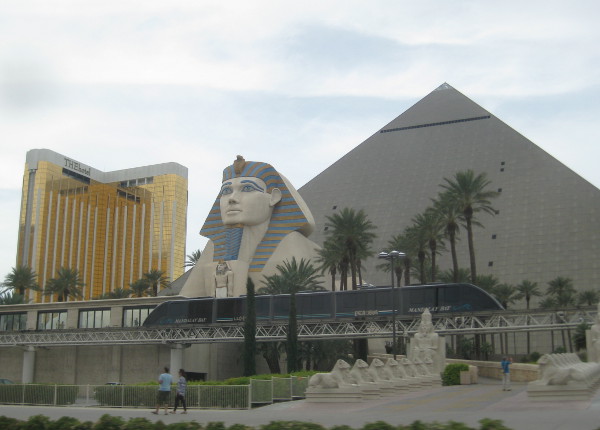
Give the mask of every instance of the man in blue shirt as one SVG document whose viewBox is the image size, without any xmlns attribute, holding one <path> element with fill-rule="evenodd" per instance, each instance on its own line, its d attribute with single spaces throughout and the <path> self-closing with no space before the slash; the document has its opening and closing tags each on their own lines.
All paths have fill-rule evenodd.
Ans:
<svg viewBox="0 0 600 430">
<path fill-rule="evenodd" d="M 159 385 L 159 389 L 157 399 L 156 410 L 151 413 L 155 414 L 159 414 L 160 405 L 164 403 L 165 411 L 165 415 L 168 415 L 168 407 L 169 403 L 172 380 L 172 375 L 169 374 L 169 368 L 165 366 L 164 370 L 165 372 L 161 374 L 158 379 Z"/>
<path fill-rule="evenodd" d="M 510 374 L 510 364 L 512 363 L 512 359 L 504 357 L 501 362 L 502 371 L 503 375 L 503 390 L 506 391 L 511 391 Z"/>
</svg>

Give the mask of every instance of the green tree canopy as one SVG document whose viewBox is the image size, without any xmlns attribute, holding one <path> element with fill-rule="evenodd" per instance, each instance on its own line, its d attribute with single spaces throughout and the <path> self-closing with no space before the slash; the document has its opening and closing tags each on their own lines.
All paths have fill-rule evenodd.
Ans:
<svg viewBox="0 0 600 430">
<path fill-rule="evenodd" d="M 156 297 L 161 288 L 159 287 L 165 288 L 169 287 L 170 284 L 167 277 L 164 276 L 165 272 L 157 269 L 153 269 L 148 272 L 143 274 L 145 280 L 147 280 L 151 287 L 151 292 L 152 296 Z"/>
<path fill-rule="evenodd" d="M 474 170 L 458 171 L 452 179 L 444 178 L 445 183 L 440 185 L 447 194 L 446 198 L 458 207 L 461 212 L 461 219 L 464 221 L 467 234 L 471 272 L 471 279 L 475 284 L 478 280 L 477 277 L 476 262 L 473 235 L 473 225 L 480 225 L 475 216 L 479 213 L 495 214 L 495 210 L 491 204 L 491 200 L 499 196 L 498 192 L 490 190 L 491 181 L 488 180 L 485 173 L 475 174 Z"/>
<path fill-rule="evenodd" d="M 85 284 L 80 277 L 78 270 L 64 267 L 61 267 L 57 272 L 57 276 L 49 280 L 46 285 L 44 293 L 46 295 L 52 295 L 56 294 L 60 303 L 66 301 L 70 298 L 79 299 L 83 297 L 82 288 Z"/>
<path fill-rule="evenodd" d="M 517 294 L 515 295 L 515 299 L 520 300 L 524 298 L 526 302 L 526 309 L 530 309 L 530 302 L 532 297 L 538 297 L 542 295 L 536 282 L 532 282 L 528 280 L 524 280 L 516 286 Z"/>
<path fill-rule="evenodd" d="M 186 256 L 186 260 L 184 264 L 184 267 L 193 267 L 197 263 L 203 253 L 199 249 L 194 251 L 190 254 Z"/>
<path fill-rule="evenodd" d="M 368 257 L 372 254 L 371 245 L 376 236 L 374 232 L 375 228 L 362 209 L 358 211 L 350 208 L 344 208 L 338 213 L 328 216 L 325 224 L 327 240 L 333 240 L 343 251 L 340 262 L 342 266 L 341 275 L 341 284 L 340 289 L 348 289 L 346 283 L 346 278 L 347 272 L 343 269 L 346 267 L 350 268 L 352 283 L 352 289 L 356 289 L 357 285 L 357 273 L 359 278 L 363 277 L 360 272 L 361 265 L 361 261 Z M 361 283 L 363 279 L 358 279 Z"/>
<path fill-rule="evenodd" d="M 23 296 L 25 295 L 26 290 L 31 290 L 38 291 L 39 289 L 36 280 L 37 276 L 34 270 L 28 266 L 24 265 L 18 265 L 20 266 L 13 267 L 10 273 L 6 275 L 3 285 L 6 288 L 12 289 L 16 294 Z"/>
</svg>

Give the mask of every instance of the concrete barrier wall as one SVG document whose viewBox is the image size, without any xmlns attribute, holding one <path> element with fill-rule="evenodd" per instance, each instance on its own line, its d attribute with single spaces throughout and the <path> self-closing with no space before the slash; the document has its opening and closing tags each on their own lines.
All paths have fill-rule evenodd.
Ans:
<svg viewBox="0 0 600 430">
<path fill-rule="evenodd" d="M 450 359 L 446 359 L 446 364 L 457 363 L 463 363 L 478 367 L 478 376 L 493 379 L 502 380 L 502 372 L 500 362 L 479 361 L 473 360 Z M 511 380 L 515 382 L 530 382 L 538 379 L 538 365 L 536 364 L 513 363 L 510 367 Z"/>
</svg>

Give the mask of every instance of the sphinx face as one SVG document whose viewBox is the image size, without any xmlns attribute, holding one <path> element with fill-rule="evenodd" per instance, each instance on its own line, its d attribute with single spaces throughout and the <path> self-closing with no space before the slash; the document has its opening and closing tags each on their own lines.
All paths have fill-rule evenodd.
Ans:
<svg viewBox="0 0 600 430">
<path fill-rule="evenodd" d="M 281 195 L 278 189 L 274 189 L 272 193 L 268 193 L 266 184 L 260 179 L 252 177 L 239 177 L 224 181 L 221 188 L 219 203 L 220 201 L 221 217 L 224 225 L 232 225 L 239 224 L 251 226 L 263 223 L 270 219 L 274 205 L 280 201 Z"/>
</svg>

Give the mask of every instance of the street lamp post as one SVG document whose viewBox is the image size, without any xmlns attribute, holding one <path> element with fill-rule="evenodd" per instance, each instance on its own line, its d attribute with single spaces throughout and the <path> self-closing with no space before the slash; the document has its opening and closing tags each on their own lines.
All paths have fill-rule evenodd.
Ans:
<svg viewBox="0 0 600 430">
<path fill-rule="evenodd" d="M 406 256 L 404 253 L 395 250 L 388 252 L 380 252 L 378 258 L 390 260 L 391 264 L 391 282 L 392 304 L 392 333 L 393 339 L 392 348 L 392 352 L 394 360 L 396 359 L 396 340 L 397 336 L 396 329 L 396 305 L 395 282 L 394 280 L 395 276 L 395 260 Z"/>
</svg>

